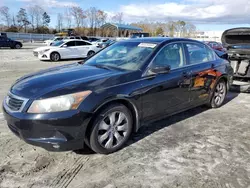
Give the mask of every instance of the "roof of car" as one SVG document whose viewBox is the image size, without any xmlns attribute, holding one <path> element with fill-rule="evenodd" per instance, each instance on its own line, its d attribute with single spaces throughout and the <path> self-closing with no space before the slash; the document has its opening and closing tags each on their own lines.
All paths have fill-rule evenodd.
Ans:
<svg viewBox="0 0 250 188">
<path fill-rule="evenodd" d="M 81 41 L 90 43 L 90 42 L 85 40 L 79 39 L 66 39 L 62 40 L 65 42 L 76 41 Z"/>
<path fill-rule="evenodd" d="M 191 40 L 193 39 L 182 38 L 162 37 L 145 37 L 141 38 L 134 38 L 126 40 L 127 41 L 136 42 L 140 42 L 155 43 L 161 43 L 169 41 L 173 42 L 174 41 L 192 41 L 199 42 L 201 41 Z"/>
</svg>

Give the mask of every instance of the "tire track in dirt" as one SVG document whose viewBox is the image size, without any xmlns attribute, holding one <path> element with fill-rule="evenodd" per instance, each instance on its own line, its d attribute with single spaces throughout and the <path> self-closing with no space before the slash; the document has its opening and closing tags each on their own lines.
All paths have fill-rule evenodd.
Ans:
<svg viewBox="0 0 250 188">
<path fill-rule="evenodd" d="M 59 174 L 54 180 L 49 187 L 54 188 L 67 188 L 68 186 L 78 173 L 83 167 L 85 163 L 89 160 L 89 157 L 86 158 L 82 157 L 77 159 L 70 169 L 65 169 L 59 173 Z"/>
</svg>

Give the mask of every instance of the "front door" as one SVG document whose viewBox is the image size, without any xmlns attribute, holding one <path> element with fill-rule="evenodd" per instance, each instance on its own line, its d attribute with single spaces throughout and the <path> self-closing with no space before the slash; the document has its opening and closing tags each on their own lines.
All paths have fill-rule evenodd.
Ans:
<svg viewBox="0 0 250 188">
<path fill-rule="evenodd" d="M 179 111 L 188 107 L 189 105 L 189 90 L 191 82 L 191 75 L 189 67 L 184 66 L 186 63 L 184 53 L 184 49 L 182 43 L 171 43 L 162 48 L 155 58 L 150 66 L 150 70 L 155 67 L 159 67 L 170 66 L 171 70 L 167 73 L 163 74 L 158 74 L 150 76 L 146 79 L 142 81 L 143 88 L 142 101 L 143 117 L 144 121 L 161 118 L 165 116 Z"/>
</svg>

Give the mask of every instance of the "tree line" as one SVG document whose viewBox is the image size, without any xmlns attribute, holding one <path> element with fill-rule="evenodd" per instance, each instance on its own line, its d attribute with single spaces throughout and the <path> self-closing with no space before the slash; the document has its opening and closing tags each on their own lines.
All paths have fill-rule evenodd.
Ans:
<svg viewBox="0 0 250 188">
<path fill-rule="evenodd" d="M 58 13 L 57 16 L 56 27 L 50 27 L 51 19 L 50 15 L 39 5 L 33 5 L 26 8 L 28 9 L 22 8 L 17 12 L 18 13 L 11 15 L 9 7 L 4 6 L 0 7 L 0 30 L 8 32 L 18 32 L 41 33 L 56 33 L 61 31 L 65 28 L 73 28 L 80 34 L 90 36 L 104 36 L 111 37 L 117 35 L 117 31 L 114 31 L 105 29 L 101 29 L 101 26 L 106 23 L 109 22 L 124 24 L 124 19 L 123 13 L 119 12 L 112 16 L 108 16 L 106 12 L 95 7 L 91 7 L 85 10 L 78 6 L 66 7 L 62 13 Z M 144 32 L 148 32 L 152 36 L 166 35 L 168 36 L 191 37 L 195 35 L 196 31 L 196 27 L 192 23 L 183 21 L 150 22 L 146 20 L 130 24 L 142 28 Z"/>
</svg>

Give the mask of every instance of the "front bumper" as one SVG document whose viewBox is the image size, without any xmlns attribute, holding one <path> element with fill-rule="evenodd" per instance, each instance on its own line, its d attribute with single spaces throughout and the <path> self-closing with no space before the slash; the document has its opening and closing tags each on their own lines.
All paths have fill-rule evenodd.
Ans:
<svg viewBox="0 0 250 188">
<path fill-rule="evenodd" d="M 90 113 L 86 113 L 75 111 L 62 112 L 58 113 L 38 114 L 30 114 L 22 112 L 11 112 L 7 111 L 3 103 L 3 113 L 6 121 L 10 130 L 17 136 L 29 144 L 41 147 L 49 151 L 66 151 L 80 149 L 84 148 L 84 137 L 86 130 L 88 124 L 92 116 Z"/>
</svg>

